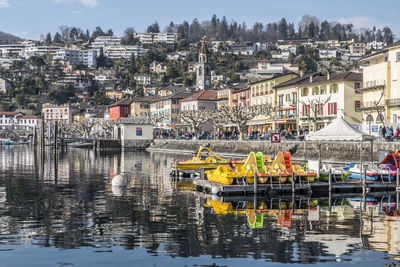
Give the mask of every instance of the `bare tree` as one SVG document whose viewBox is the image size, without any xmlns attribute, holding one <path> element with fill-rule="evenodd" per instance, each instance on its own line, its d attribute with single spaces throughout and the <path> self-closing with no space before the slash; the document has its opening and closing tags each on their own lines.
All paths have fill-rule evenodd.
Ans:
<svg viewBox="0 0 400 267">
<path fill-rule="evenodd" d="M 187 123 L 191 125 L 192 130 L 196 132 L 199 131 L 201 126 L 205 124 L 211 124 L 214 122 L 215 112 L 214 110 L 191 110 L 187 111 L 182 111 L 180 115 L 179 116 L 181 123 Z"/>
<path fill-rule="evenodd" d="M 302 115 L 303 116 L 308 118 L 311 122 L 313 126 L 313 129 L 316 130 L 316 124 L 319 120 L 325 105 L 331 100 L 331 96 L 330 95 L 327 99 L 323 99 L 319 97 L 318 98 L 308 99 L 307 103 L 304 101 L 300 101 L 298 102 L 306 107 L 310 107 L 308 108 L 303 111 L 299 111 Z"/>
<path fill-rule="evenodd" d="M 219 121 L 224 121 L 225 123 L 229 123 L 235 125 L 239 132 L 239 140 L 243 140 L 245 134 L 248 126 L 248 122 L 249 122 L 258 116 L 262 115 L 267 117 L 272 115 L 275 109 L 271 105 L 267 104 L 262 105 L 250 106 L 235 106 L 231 108 L 227 106 L 224 106 L 218 109 L 215 113 L 215 115 Z"/>
<path fill-rule="evenodd" d="M 82 135 L 86 138 L 88 138 L 89 137 L 92 130 L 96 123 L 94 120 L 89 119 L 85 119 L 82 121 L 78 122 L 74 124 L 75 126 L 76 132 L 77 132 L 81 135 Z"/>
<path fill-rule="evenodd" d="M 105 133 L 105 134 L 109 133 L 113 131 L 114 127 L 117 123 L 117 121 L 113 120 L 104 120 L 100 122 L 100 126 L 103 130 Z"/>
</svg>

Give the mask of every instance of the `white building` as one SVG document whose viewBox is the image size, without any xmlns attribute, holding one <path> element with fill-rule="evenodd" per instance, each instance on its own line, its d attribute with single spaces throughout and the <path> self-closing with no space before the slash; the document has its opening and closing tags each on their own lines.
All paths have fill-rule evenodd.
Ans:
<svg viewBox="0 0 400 267">
<path fill-rule="evenodd" d="M 7 56 L 11 54 L 15 54 L 21 57 L 24 54 L 25 46 L 21 44 L 3 44 L 5 45 L 0 45 L 0 54 L 3 56 Z"/>
<path fill-rule="evenodd" d="M 49 54 L 54 56 L 58 50 L 62 49 L 61 48 L 56 46 L 27 46 L 24 51 L 25 57 L 26 58 L 28 58 L 32 56 L 45 56 L 45 55 Z"/>
<path fill-rule="evenodd" d="M 142 44 L 173 44 L 177 43 L 178 38 L 178 34 L 176 33 L 136 33 L 134 37 L 139 38 L 139 39 Z"/>
<path fill-rule="evenodd" d="M 373 41 L 371 42 L 367 42 L 366 45 L 366 49 L 369 50 L 380 50 L 384 49 L 387 45 L 387 43 L 385 42 L 381 42 Z"/>
<path fill-rule="evenodd" d="M 141 46 L 131 45 L 125 46 L 119 45 L 121 46 L 106 46 L 103 51 L 105 56 L 113 59 L 124 58 L 128 59 L 132 57 L 133 54 L 136 58 L 139 58 L 143 56 L 147 51 L 147 49 L 145 49 Z"/>
<path fill-rule="evenodd" d="M 114 137 L 121 140 L 121 146 L 123 150 L 131 148 L 136 149 L 143 149 L 150 145 L 153 140 L 153 124 L 150 123 L 143 119 L 133 118 L 121 118 L 118 124 L 114 126 Z"/>
<path fill-rule="evenodd" d="M 56 52 L 56 55 L 52 58 L 55 60 L 61 60 L 69 62 L 71 64 L 78 64 L 80 63 L 85 65 L 89 67 L 96 66 L 97 62 L 96 63 L 97 55 L 97 51 L 93 49 L 89 50 L 85 50 L 65 49 L 61 49 Z"/>
<path fill-rule="evenodd" d="M 321 59 L 325 59 L 336 58 L 338 55 L 338 50 L 334 48 L 322 48 L 320 49 L 319 50 L 319 56 Z"/>
<path fill-rule="evenodd" d="M 135 75 L 134 78 L 137 84 L 143 85 L 147 85 L 151 84 L 151 76 L 147 74 L 142 74 L 140 75 Z"/>
<path fill-rule="evenodd" d="M 121 44 L 121 37 L 109 36 L 98 36 L 92 43 L 91 45 L 92 49 L 99 51 L 102 47 L 104 50 L 104 47 L 109 46 L 120 46 Z"/>
<path fill-rule="evenodd" d="M 37 116 L 29 115 L 23 115 L 16 118 L 17 129 L 31 130 L 35 128 L 39 128 L 41 122 L 41 118 Z"/>
<path fill-rule="evenodd" d="M 8 80 L 1 78 L 0 79 L 0 94 L 6 94 L 8 90 L 12 87 L 12 85 Z"/>
</svg>

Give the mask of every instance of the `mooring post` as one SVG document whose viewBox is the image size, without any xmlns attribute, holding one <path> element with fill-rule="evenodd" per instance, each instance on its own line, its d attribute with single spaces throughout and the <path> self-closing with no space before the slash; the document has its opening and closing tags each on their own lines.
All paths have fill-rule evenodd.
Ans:
<svg viewBox="0 0 400 267">
<path fill-rule="evenodd" d="M 37 130 L 35 125 L 33 135 L 33 145 L 36 150 L 37 144 Z"/>
<path fill-rule="evenodd" d="M 307 141 L 305 138 L 304 143 L 304 162 L 307 163 Z"/>
<path fill-rule="evenodd" d="M 54 151 L 56 154 L 57 149 L 58 137 L 58 122 L 56 121 L 55 120 L 54 125 L 53 141 L 54 143 Z"/>
<path fill-rule="evenodd" d="M 364 142 L 360 141 L 360 179 L 362 178 L 363 172 L 363 143 Z"/>
<path fill-rule="evenodd" d="M 318 175 L 321 169 L 321 143 L 319 143 L 318 146 Z"/>
<path fill-rule="evenodd" d="M 400 190 L 400 177 L 399 168 L 397 168 L 396 171 L 396 191 L 399 192 Z"/>
<path fill-rule="evenodd" d="M 43 118 L 41 122 L 40 137 L 40 149 L 43 150 L 44 150 L 45 144 L 45 133 L 44 135 L 45 128 L 45 124 Z"/>
<path fill-rule="evenodd" d="M 332 189 L 332 173 L 331 169 L 329 169 L 328 178 L 328 192 L 331 193 Z"/>
<path fill-rule="evenodd" d="M 374 160 L 373 145 L 373 140 L 371 140 L 371 164 L 373 164 Z"/>
<path fill-rule="evenodd" d="M 295 172 L 292 172 L 292 183 L 291 181 L 292 187 L 292 193 L 294 196 L 295 192 Z"/>
<path fill-rule="evenodd" d="M 205 171 L 204 167 L 201 167 L 200 170 L 200 178 L 201 180 L 205 180 Z"/>
<path fill-rule="evenodd" d="M 366 192 L 366 184 L 367 172 L 367 168 L 363 168 L 363 178 L 362 176 L 363 180 L 363 190 L 365 194 Z"/>
<path fill-rule="evenodd" d="M 254 184 L 253 182 L 254 186 L 254 194 L 257 194 L 258 180 L 258 174 L 256 170 L 254 173 Z"/>
</svg>

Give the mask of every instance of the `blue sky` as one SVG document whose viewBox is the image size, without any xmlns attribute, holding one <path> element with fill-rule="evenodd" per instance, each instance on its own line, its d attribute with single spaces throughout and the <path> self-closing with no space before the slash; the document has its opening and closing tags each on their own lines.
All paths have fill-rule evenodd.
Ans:
<svg viewBox="0 0 400 267">
<path fill-rule="evenodd" d="M 0 30 L 18 35 L 26 38 L 39 39 L 40 34 L 50 32 L 54 34 L 60 25 L 77 26 L 91 31 L 99 24 L 104 30 L 112 28 L 116 35 L 121 35 L 126 27 L 133 26 L 137 32 L 145 31 L 148 25 L 158 20 L 162 30 L 171 20 L 180 24 L 184 19 L 190 22 L 196 17 L 201 21 L 210 19 L 214 13 L 220 18 L 225 15 L 229 21 L 233 19 L 240 23 L 244 21 L 250 27 L 257 21 L 265 23 L 279 20 L 284 16 L 288 21 L 297 23 L 304 14 L 316 16 L 321 20 L 345 22 L 351 22 L 357 27 L 369 27 L 373 25 L 381 26 L 390 26 L 397 36 L 400 37 L 400 16 L 396 16 L 400 7 L 400 0 L 382 0 L 378 1 L 362 0 L 262 0 L 202 0 L 196 1 L 188 0 L 114 0 L 0 0 Z"/>
</svg>

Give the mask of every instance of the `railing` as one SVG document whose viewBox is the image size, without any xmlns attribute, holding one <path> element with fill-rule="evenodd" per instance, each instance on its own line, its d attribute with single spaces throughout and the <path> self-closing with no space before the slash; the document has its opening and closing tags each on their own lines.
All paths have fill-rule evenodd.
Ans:
<svg viewBox="0 0 400 267">
<path fill-rule="evenodd" d="M 397 99 L 390 99 L 386 100 L 386 105 L 390 107 L 396 107 L 400 106 L 400 98 L 395 98 Z"/>
<path fill-rule="evenodd" d="M 382 89 L 386 86 L 386 81 L 384 80 L 371 80 L 373 81 L 368 81 L 363 83 L 363 88 L 357 88 L 355 89 L 361 91 L 365 90 Z"/>
</svg>

